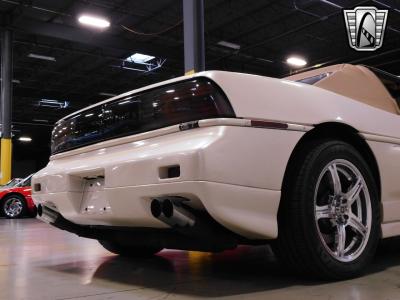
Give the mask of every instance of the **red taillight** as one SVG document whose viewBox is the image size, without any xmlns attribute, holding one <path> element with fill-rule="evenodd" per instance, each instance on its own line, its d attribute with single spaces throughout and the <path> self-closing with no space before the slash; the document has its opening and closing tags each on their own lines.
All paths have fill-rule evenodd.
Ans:
<svg viewBox="0 0 400 300">
<path fill-rule="evenodd" d="M 58 153 L 111 139 L 150 131 L 173 125 L 181 124 L 180 130 L 186 130 L 198 126 L 193 121 L 218 118 L 236 118 L 235 113 L 225 94 L 214 82 L 207 78 L 196 78 L 159 87 L 139 93 L 118 98 L 112 101 L 80 112 L 58 122 L 52 133 L 52 154 Z"/>
</svg>

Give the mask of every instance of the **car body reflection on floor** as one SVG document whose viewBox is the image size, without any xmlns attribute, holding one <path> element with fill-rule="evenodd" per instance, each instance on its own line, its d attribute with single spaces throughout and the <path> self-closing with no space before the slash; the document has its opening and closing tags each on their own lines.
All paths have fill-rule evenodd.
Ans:
<svg viewBox="0 0 400 300">
<path fill-rule="evenodd" d="M 255 299 L 375 299 L 400 299 L 400 290 L 398 286 L 400 279 L 400 244 L 397 240 L 381 248 L 375 260 L 365 276 L 352 280 L 340 282 L 320 282 L 300 276 L 290 275 L 279 265 L 269 247 L 240 247 L 234 250 L 216 254 L 207 253 L 165 250 L 153 258 L 132 259 L 116 256 L 104 250 L 96 241 L 80 238 L 72 234 L 55 229 L 34 219 L 8 220 L 0 218 L 0 299 L 116 299 L 151 298 L 185 299 L 221 297 Z"/>
</svg>

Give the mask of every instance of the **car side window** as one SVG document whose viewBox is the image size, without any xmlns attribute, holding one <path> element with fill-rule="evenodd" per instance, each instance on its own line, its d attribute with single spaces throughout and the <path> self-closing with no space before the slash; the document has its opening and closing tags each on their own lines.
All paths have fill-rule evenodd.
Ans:
<svg viewBox="0 0 400 300">
<path fill-rule="evenodd" d="M 380 78 L 382 83 L 383 83 L 391 95 L 396 101 L 399 108 L 400 108 L 400 81 L 398 80 L 391 80 L 388 78 Z"/>
<path fill-rule="evenodd" d="M 24 186 L 31 186 L 31 181 L 32 177 L 30 177 L 24 184 Z"/>
<path fill-rule="evenodd" d="M 369 67 L 369 68 L 378 78 L 383 84 L 392 97 L 396 102 L 398 106 L 399 110 L 400 108 L 400 79 L 399 79 L 392 75 L 376 69 Z"/>
<path fill-rule="evenodd" d="M 331 75 L 332 73 L 333 72 L 329 72 L 320 74 L 310 77 L 304 78 L 296 81 L 299 82 L 307 84 L 312 85 L 313 85 L 319 81 Z"/>
<path fill-rule="evenodd" d="M 17 187 L 26 187 L 31 186 L 31 182 L 32 176 L 29 176 L 31 177 L 25 179 L 21 181 L 16 185 L 14 186 Z"/>
</svg>

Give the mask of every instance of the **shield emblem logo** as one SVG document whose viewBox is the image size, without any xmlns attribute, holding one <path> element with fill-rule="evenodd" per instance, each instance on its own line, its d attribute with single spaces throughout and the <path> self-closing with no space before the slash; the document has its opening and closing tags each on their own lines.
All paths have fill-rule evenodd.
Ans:
<svg viewBox="0 0 400 300">
<path fill-rule="evenodd" d="M 346 25 L 349 43 L 350 47 L 358 51 L 374 51 L 378 49 L 382 46 L 386 25 L 388 10 L 379 10 L 375 7 L 357 7 L 352 10 L 344 10 L 344 17 Z"/>
</svg>

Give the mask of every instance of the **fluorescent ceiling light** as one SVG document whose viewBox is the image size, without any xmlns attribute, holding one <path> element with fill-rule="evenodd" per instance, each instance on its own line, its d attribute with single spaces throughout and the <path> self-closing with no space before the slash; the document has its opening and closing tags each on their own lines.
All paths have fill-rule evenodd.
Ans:
<svg viewBox="0 0 400 300">
<path fill-rule="evenodd" d="M 242 47 L 238 44 L 237 44 L 226 41 L 220 40 L 217 44 L 221 46 L 222 46 L 236 50 L 238 50 Z"/>
<path fill-rule="evenodd" d="M 112 97 L 116 96 L 118 95 L 114 94 L 105 92 L 101 92 L 97 95 L 104 96 Z"/>
<path fill-rule="evenodd" d="M 43 60 L 50 61 L 54 61 L 55 63 L 56 59 L 57 58 L 50 56 L 42 55 L 31 53 L 26 57 L 33 58 Z"/>
<path fill-rule="evenodd" d="M 41 102 L 44 103 L 53 103 L 57 104 L 60 102 L 58 100 L 48 99 L 41 99 Z"/>
<path fill-rule="evenodd" d="M 290 56 L 292 57 L 287 58 L 286 62 L 290 65 L 294 66 L 299 67 L 305 66 L 307 63 L 308 62 L 304 59 L 300 57 Z"/>
<path fill-rule="evenodd" d="M 32 119 L 32 121 L 36 122 L 40 122 L 47 123 L 50 121 L 43 119 Z"/>
<path fill-rule="evenodd" d="M 155 58 L 156 57 L 144 54 L 138 53 L 134 53 L 134 54 L 126 58 L 125 61 L 130 62 L 136 63 L 139 64 L 144 64 L 149 61 Z"/>
<path fill-rule="evenodd" d="M 87 15 L 81 15 L 78 19 L 78 21 L 82 24 L 87 25 L 89 26 L 103 29 L 108 27 L 110 26 L 110 22 L 104 18 L 100 17 L 93 16 Z"/>
<path fill-rule="evenodd" d="M 24 142 L 31 142 L 32 140 L 32 138 L 30 137 L 24 136 L 22 136 L 18 138 L 19 141 Z"/>
<path fill-rule="evenodd" d="M 67 108 L 69 105 L 69 101 L 64 101 L 52 99 L 41 99 L 39 102 L 39 106 L 45 107 L 60 108 Z"/>
</svg>

